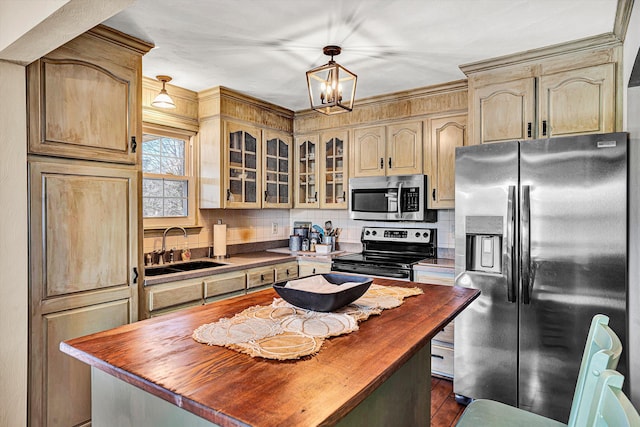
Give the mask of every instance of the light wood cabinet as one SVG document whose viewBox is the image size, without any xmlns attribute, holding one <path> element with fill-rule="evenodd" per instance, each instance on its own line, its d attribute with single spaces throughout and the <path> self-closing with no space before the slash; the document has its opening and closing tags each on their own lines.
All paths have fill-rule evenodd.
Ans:
<svg viewBox="0 0 640 427">
<path fill-rule="evenodd" d="M 515 140 L 534 139 L 535 103 L 535 79 L 529 78 L 490 85 L 477 89 L 474 96 L 474 114 L 475 134 L 473 140 L 477 143 L 492 143 Z"/>
<path fill-rule="evenodd" d="M 186 306 L 184 305 L 193 306 L 204 304 L 203 283 L 203 278 L 194 278 L 156 285 L 147 287 L 145 290 L 147 294 L 148 311 L 151 313 L 174 306 Z"/>
<path fill-rule="evenodd" d="M 246 275 L 244 271 L 225 273 L 208 277 L 204 279 L 204 294 L 205 302 L 208 303 L 223 299 L 229 298 L 238 295 L 244 294 L 246 290 Z"/>
<path fill-rule="evenodd" d="M 396 123 L 388 126 L 379 126 L 364 128 L 358 128 L 354 130 L 354 177 L 377 176 L 406 175 L 423 173 L 423 134 L 421 121 Z"/>
<path fill-rule="evenodd" d="M 275 281 L 275 270 L 273 266 L 266 266 L 264 267 L 259 267 L 251 269 L 246 271 L 247 279 L 247 291 L 256 291 L 262 289 L 263 287 L 272 285 Z"/>
<path fill-rule="evenodd" d="M 226 161 L 224 181 L 226 190 L 226 197 L 225 208 L 261 208 L 259 193 L 261 186 L 261 155 L 262 151 L 261 130 L 255 127 L 237 124 L 233 122 L 225 122 L 226 147 L 225 151 Z"/>
<path fill-rule="evenodd" d="M 326 274 L 331 272 L 331 264 L 330 260 L 326 262 L 310 260 L 301 260 L 298 262 L 299 268 L 299 277 L 305 277 L 317 274 Z"/>
<path fill-rule="evenodd" d="M 30 329 L 29 340 L 29 425 L 89 425 L 91 418 L 90 393 L 90 370 L 85 366 L 60 353 L 58 349 L 60 341 L 115 327 L 138 319 L 138 285 L 142 255 L 138 250 L 141 244 L 139 144 L 141 140 L 141 56 L 153 46 L 106 27 L 98 26 L 27 66 L 29 206 Z"/>
<path fill-rule="evenodd" d="M 199 143 L 199 186 L 200 208 L 210 209 L 229 208 L 291 208 L 291 199 L 293 166 L 292 157 L 293 112 L 223 87 L 216 87 L 198 93 Z"/>
<path fill-rule="evenodd" d="M 521 140 L 611 132 L 621 129 L 622 121 L 621 108 L 622 102 L 619 64 L 623 45 L 617 40 L 612 40 L 609 34 L 568 43 L 562 46 L 555 46 L 460 66 L 469 78 L 469 144 L 491 143 L 512 140 Z"/>
<path fill-rule="evenodd" d="M 425 164 L 429 164 L 428 171 L 428 189 L 429 205 L 430 209 L 453 209 L 455 205 L 455 148 L 467 144 L 467 117 L 465 113 L 451 116 L 432 118 L 428 120 L 429 137 L 427 148 L 428 156 L 425 156 Z"/>
<path fill-rule="evenodd" d="M 300 208 L 319 208 L 320 204 L 318 195 L 319 185 L 319 135 L 308 135 L 296 138 L 296 174 L 295 207 Z"/>
<path fill-rule="evenodd" d="M 300 136 L 296 138 L 296 176 L 297 180 L 295 202 L 295 208 L 347 209 L 348 163 L 348 131 L 337 131 L 311 135 Z"/>
<path fill-rule="evenodd" d="M 615 131 L 615 64 L 610 63 L 542 76 L 539 79 L 539 114 L 537 135 L 543 137 L 554 137 L 611 132 Z"/>
<path fill-rule="evenodd" d="M 264 131 L 263 158 L 263 172 L 262 179 L 263 185 L 262 189 L 264 195 L 262 203 L 262 208 L 291 208 L 293 205 L 292 201 L 293 157 L 293 148 L 292 137 L 288 134 L 282 132 L 268 131 Z"/>
<path fill-rule="evenodd" d="M 28 97 L 30 112 L 28 149 L 30 153 L 84 159 L 91 159 L 131 164 L 137 164 L 137 146 L 140 142 L 141 108 L 140 104 L 141 88 L 140 58 L 151 46 L 141 43 L 124 47 L 115 43 L 105 42 L 105 37 L 118 37 L 115 32 L 104 27 L 97 28 L 73 40 L 27 66 Z"/>
<path fill-rule="evenodd" d="M 347 209 L 348 165 L 348 135 L 347 131 L 339 131 L 337 132 L 328 132 L 320 135 L 320 139 L 321 143 L 320 148 L 320 181 L 320 208 L 325 209 Z"/>
<path fill-rule="evenodd" d="M 298 272 L 299 270 L 297 261 L 292 261 L 287 263 L 281 264 L 275 266 L 275 283 L 277 283 L 295 279 L 298 277 Z"/>
</svg>

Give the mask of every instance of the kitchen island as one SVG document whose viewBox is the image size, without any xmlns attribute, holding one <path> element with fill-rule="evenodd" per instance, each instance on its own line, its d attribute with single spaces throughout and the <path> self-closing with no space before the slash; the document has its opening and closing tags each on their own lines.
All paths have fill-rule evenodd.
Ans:
<svg viewBox="0 0 640 427">
<path fill-rule="evenodd" d="M 270 304 L 277 294 L 270 289 L 150 319 L 60 343 L 62 351 L 92 366 L 92 414 L 94 426 L 119 425 L 276 426 L 355 425 L 430 425 L 430 339 L 479 295 L 478 291 L 465 288 L 405 282 L 375 278 L 374 283 L 381 285 L 421 287 L 425 294 L 407 298 L 400 307 L 387 310 L 359 324 L 359 330 L 327 340 L 318 354 L 298 360 L 282 361 L 254 358 L 223 347 L 202 345 L 191 338 L 193 330 L 203 324 L 234 315 L 250 306 Z"/>
</svg>

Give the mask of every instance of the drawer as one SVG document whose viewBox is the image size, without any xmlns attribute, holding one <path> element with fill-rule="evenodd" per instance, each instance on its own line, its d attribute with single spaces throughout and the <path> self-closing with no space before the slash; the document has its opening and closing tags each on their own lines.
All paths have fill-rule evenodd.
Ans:
<svg viewBox="0 0 640 427">
<path fill-rule="evenodd" d="M 454 342 L 454 322 L 450 322 L 442 331 L 436 335 L 433 339 L 434 340 L 451 344 L 455 343 Z"/>
<path fill-rule="evenodd" d="M 441 346 L 432 343 L 431 348 L 431 367 L 432 373 L 446 377 L 453 378 L 454 370 L 454 352 L 453 348 Z"/>
<path fill-rule="evenodd" d="M 266 267 L 264 268 L 248 270 L 247 275 L 247 289 L 265 285 L 273 284 L 275 280 L 275 273 L 273 267 Z"/>
<path fill-rule="evenodd" d="M 289 263 L 276 265 L 275 268 L 275 281 L 276 283 L 294 279 L 298 277 L 298 265 L 297 260 Z"/>
<path fill-rule="evenodd" d="M 206 278 L 204 281 L 204 297 L 205 299 L 216 296 L 227 294 L 232 292 L 237 293 L 245 290 L 246 276 L 244 272 L 230 272 Z"/>
<path fill-rule="evenodd" d="M 202 279 L 193 279 L 150 286 L 147 288 L 148 310 L 152 311 L 193 302 L 199 304 L 203 304 L 203 283 Z"/>
<path fill-rule="evenodd" d="M 304 277 L 317 274 L 326 274 L 331 273 L 331 264 L 327 263 L 299 262 L 299 276 Z"/>
</svg>

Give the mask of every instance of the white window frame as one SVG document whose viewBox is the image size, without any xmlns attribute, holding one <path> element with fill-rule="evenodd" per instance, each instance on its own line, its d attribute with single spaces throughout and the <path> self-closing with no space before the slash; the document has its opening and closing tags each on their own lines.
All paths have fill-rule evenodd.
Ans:
<svg viewBox="0 0 640 427">
<path fill-rule="evenodd" d="M 147 123 L 143 123 L 143 134 L 148 134 L 185 140 L 185 177 L 188 184 L 188 196 L 187 200 L 188 206 L 188 215 L 183 217 L 143 217 L 143 226 L 145 230 L 152 229 L 162 229 L 171 226 L 193 227 L 198 225 L 198 210 L 196 193 L 197 189 L 196 181 L 197 173 L 197 160 L 196 133 L 191 131 L 154 124 Z M 149 174 L 142 171 L 142 178 L 169 178 L 169 175 Z M 141 203 L 143 203 L 143 195 L 141 189 Z"/>
</svg>

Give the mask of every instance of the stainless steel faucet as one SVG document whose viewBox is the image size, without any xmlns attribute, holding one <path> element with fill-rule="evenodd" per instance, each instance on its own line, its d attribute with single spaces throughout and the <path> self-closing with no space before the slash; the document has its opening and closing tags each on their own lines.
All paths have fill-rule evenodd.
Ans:
<svg viewBox="0 0 640 427">
<path fill-rule="evenodd" d="M 179 229 L 183 231 L 185 239 L 188 238 L 187 233 L 187 232 L 184 227 L 178 226 L 172 226 L 167 228 L 166 228 L 163 233 L 161 256 L 163 256 L 166 251 L 166 236 L 168 232 L 172 229 Z M 173 262 L 173 260 L 170 261 Z"/>
</svg>

